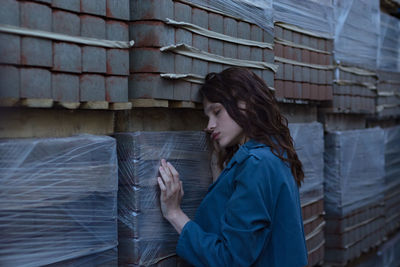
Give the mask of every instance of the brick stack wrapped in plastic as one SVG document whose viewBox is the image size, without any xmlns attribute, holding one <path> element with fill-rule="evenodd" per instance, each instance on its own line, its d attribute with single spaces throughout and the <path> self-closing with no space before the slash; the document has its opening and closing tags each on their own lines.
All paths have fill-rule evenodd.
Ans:
<svg viewBox="0 0 400 267">
<path fill-rule="evenodd" d="M 368 114 L 375 114 L 375 107 L 377 75 L 376 73 L 379 35 L 379 1 L 359 0 L 351 0 L 347 1 L 333 0 L 334 14 L 334 58 L 336 65 L 334 78 L 332 112 L 337 113 Z"/>
<path fill-rule="evenodd" d="M 288 125 L 294 142 L 296 151 L 303 166 L 303 170 L 305 175 L 304 182 L 300 188 L 300 198 L 302 207 L 304 227 L 306 237 L 306 241 L 308 253 L 308 266 L 314 266 L 322 263 L 324 259 L 324 244 L 325 246 L 324 230 L 325 222 L 323 217 L 324 213 L 323 205 L 324 197 L 323 183 L 324 167 L 323 155 L 324 151 L 323 128 L 320 123 L 315 122 L 313 123 L 292 123 Z"/>
<path fill-rule="evenodd" d="M 387 119 L 393 117 L 400 117 L 400 35 L 400 23 L 398 19 L 382 12 L 380 14 L 380 30 L 378 56 L 378 69 L 377 73 L 378 77 L 376 110 L 378 118 L 382 118 Z"/>
<path fill-rule="evenodd" d="M 157 0 L 140 1 L 131 1 L 131 13 L 130 36 L 136 43 L 130 54 L 130 68 L 129 97 L 134 105 L 144 105 L 148 99 L 157 99 L 160 106 L 175 107 L 179 103 L 187 103 L 188 107 L 195 107 L 195 103 L 201 100 L 198 93 L 199 87 L 204 81 L 205 75 L 210 72 L 218 72 L 228 67 L 237 66 L 250 68 L 266 81 L 267 85 L 273 88 L 273 77 L 277 67 L 273 63 L 274 58 L 272 48 L 272 6 L 271 1 L 235 1 L 175 0 Z"/>
<path fill-rule="evenodd" d="M 306 101 L 323 101 L 332 100 L 332 91 L 333 69 L 332 64 L 333 54 L 333 42 L 332 38 L 333 26 L 333 9 L 331 4 L 327 1 L 307 1 L 285 0 L 275 0 L 273 3 L 275 26 L 274 24 L 275 34 L 275 60 L 279 67 L 276 73 L 275 78 L 276 97 L 282 101 L 291 101 L 295 100 Z"/>
<path fill-rule="evenodd" d="M 117 266 L 117 157 L 115 140 L 110 137 L 83 135 L 78 137 L 35 139 L 4 139 L 0 141 L 0 233 L 0 266 Z"/>
<path fill-rule="evenodd" d="M 324 190 L 325 195 L 326 227 L 325 236 L 326 240 L 325 263 L 341 266 L 358 257 L 364 252 L 376 246 L 382 241 L 385 231 L 384 202 L 384 131 L 380 128 L 372 128 L 370 129 L 332 132 L 327 134 L 325 140 L 325 154 L 324 158 L 325 164 L 324 171 L 325 175 Z"/>
<path fill-rule="evenodd" d="M 182 181 L 185 193 L 182 203 L 182 209 L 192 219 L 196 210 L 212 181 L 210 166 L 210 153 L 206 134 L 202 132 L 135 132 L 133 133 L 119 133 L 115 135 L 118 149 L 119 173 L 118 212 L 119 226 L 118 230 L 119 240 L 119 264 L 126 266 L 176 266 L 183 261 L 176 256 L 175 248 L 178 239 L 178 235 L 172 226 L 163 217 L 160 210 L 159 197 L 159 188 L 157 183 L 158 171 L 160 164 L 160 159 L 164 158 L 176 167 Z"/>
<path fill-rule="evenodd" d="M 81 108 L 96 109 L 129 109 L 128 95 L 129 55 L 128 50 L 130 46 L 128 32 L 129 8 L 129 0 L 73 0 L 31 1 L 3 0 L 0 15 L 0 48 L 2 52 L 0 58 L 0 106 L 20 106 L 49 108 L 55 105 L 71 109 Z"/>
<path fill-rule="evenodd" d="M 385 135 L 385 190 L 384 194 L 385 208 L 385 221 L 386 235 L 389 235 L 399 229 L 400 225 L 400 126 L 397 126 L 384 129 Z"/>
</svg>

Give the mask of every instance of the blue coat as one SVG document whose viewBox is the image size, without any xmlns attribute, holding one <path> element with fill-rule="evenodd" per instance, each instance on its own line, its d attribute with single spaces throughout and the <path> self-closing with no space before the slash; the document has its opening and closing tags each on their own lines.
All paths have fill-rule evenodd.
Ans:
<svg viewBox="0 0 400 267">
<path fill-rule="evenodd" d="M 253 140 L 251 140 L 240 147 L 221 174 L 216 182 L 211 185 L 207 194 L 198 209 L 194 220 L 188 222 L 184 227 L 180 235 L 176 250 L 177 254 L 195 266 L 210 266 L 214 267 L 233 266 L 260 266 L 265 267 L 272 266 L 283 267 L 287 266 L 294 267 L 307 265 L 307 251 L 305 242 L 298 188 L 289 168 L 286 164 L 272 153 L 269 147 Z"/>
</svg>

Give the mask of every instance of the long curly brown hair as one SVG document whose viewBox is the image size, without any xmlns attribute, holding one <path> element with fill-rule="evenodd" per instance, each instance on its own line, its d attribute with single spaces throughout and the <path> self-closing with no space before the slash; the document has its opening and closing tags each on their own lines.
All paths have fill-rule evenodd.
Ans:
<svg viewBox="0 0 400 267">
<path fill-rule="evenodd" d="M 205 83 L 200 90 L 201 95 L 211 102 L 217 102 L 222 104 L 232 119 L 243 129 L 246 136 L 270 147 L 272 153 L 288 164 L 298 186 L 300 186 L 304 178 L 304 174 L 301 161 L 300 161 L 294 148 L 293 141 L 288 128 L 288 121 L 280 112 L 275 98 L 272 92 L 261 78 L 248 69 L 236 67 L 232 67 L 224 70 L 219 73 L 209 73 L 205 79 Z M 220 167 L 231 159 L 238 148 L 238 146 L 227 148 L 225 153 L 220 156 L 219 161 Z M 244 104 L 244 109 L 238 106 L 239 103 Z"/>
</svg>

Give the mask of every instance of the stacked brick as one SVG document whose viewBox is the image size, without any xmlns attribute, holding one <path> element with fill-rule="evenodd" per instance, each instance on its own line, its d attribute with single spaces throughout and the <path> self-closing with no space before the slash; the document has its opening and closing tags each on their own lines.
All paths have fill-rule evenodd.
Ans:
<svg viewBox="0 0 400 267">
<path fill-rule="evenodd" d="M 360 256 L 364 252 L 378 245 L 382 240 L 385 234 L 384 195 L 384 131 L 379 128 L 335 132 L 329 133 L 325 139 L 325 164 L 324 171 L 325 175 L 324 190 L 326 222 L 325 236 L 326 240 L 325 253 L 325 263 L 329 265 L 344 266 L 350 261 Z"/>
<path fill-rule="evenodd" d="M 117 162 L 116 143 L 114 139 L 110 137 L 85 135 L 76 137 L 44 139 L 4 139 L 0 141 L 0 185 L 2 189 L 0 196 L 0 229 L 1 233 L 0 252 L 0 261 L 3 266 L 117 266 Z"/>
<path fill-rule="evenodd" d="M 385 227 L 386 235 L 390 235 L 399 229 L 400 225 L 400 169 L 399 165 L 400 155 L 400 126 L 393 127 L 384 129 L 385 135 L 385 189 L 384 193 L 385 211 Z"/>
<path fill-rule="evenodd" d="M 377 93 L 376 90 L 377 79 L 376 72 L 373 72 L 361 69 L 355 67 L 349 68 L 338 66 L 335 71 L 335 79 L 333 89 L 333 97 L 332 106 L 330 110 L 335 113 L 367 114 L 371 115 L 375 113 L 375 109 Z"/>
<path fill-rule="evenodd" d="M 308 266 L 322 265 L 324 258 L 324 247 L 325 243 L 324 230 L 325 225 L 323 204 L 324 200 L 323 179 L 324 173 L 324 166 L 323 155 L 324 151 L 323 128 L 321 124 L 316 122 L 312 123 L 297 123 L 289 124 L 289 128 L 294 142 L 297 153 L 303 165 L 303 170 L 305 174 L 304 182 L 300 188 L 300 196 L 306 241 L 308 253 Z"/>
<path fill-rule="evenodd" d="M 40 107 L 51 107 L 54 103 L 58 103 L 65 107 L 76 108 L 81 104 L 87 102 L 96 102 L 98 108 L 107 109 L 110 103 L 128 103 L 128 97 L 129 53 L 127 49 L 116 48 L 112 45 L 90 44 L 85 44 L 85 37 L 97 39 L 101 42 L 118 41 L 128 42 L 129 1 L 103 0 L 96 1 L 82 0 L 25 1 L 5 0 L 2 4 L 0 23 L 7 27 L 16 26 L 12 29 L 26 28 L 29 30 L 22 33 L 0 33 L 0 45 L 2 52 L 0 59 L 1 77 L 0 99 L 3 105 L 12 105 L 21 100 L 40 100 Z M 40 34 L 33 36 L 30 31 L 41 31 Z M 52 34 L 61 35 L 63 38 L 54 38 Z M 75 39 L 68 40 L 68 37 L 79 37 Z"/>
<path fill-rule="evenodd" d="M 283 24 L 275 24 L 275 45 L 274 49 L 276 62 L 279 68 L 275 75 L 276 98 L 281 99 L 295 99 L 319 101 L 323 101 L 332 100 L 332 82 L 333 78 L 332 61 L 332 50 L 333 40 L 308 33 L 310 32 L 296 30 L 295 28 L 287 27 Z"/>
<path fill-rule="evenodd" d="M 377 95 L 376 108 L 377 118 L 386 118 L 400 117 L 400 52 L 399 48 L 400 42 L 400 23 L 398 19 L 382 12 L 380 14 L 380 31 L 378 57 L 378 70 L 377 72 L 378 76 Z"/>
<path fill-rule="evenodd" d="M 205 133 L 201 132 L 136 132 L 134 133 L 116 133 L 119 167 L 118 218 L 119 264 L 125 266 L 175 266 L 182 264 L 182 260 L 176 257 L 175 248 L 179 237 L 175 230 L 163 217 L 160 210 L 159 197 L 159 191 L 157 181 L 158 169 L 162 157 L 173 164 L 179 173 L 185 190 L 185 197 L 182 201 L 182 209 L 192 219 L 197 207 L 207 192 L 208 188 L 212 181 L 212 176 L 209 166 L 210 154 Z"/>
<path fill-rule="evenodd" d="M 379 33 L 379 1 L 358 0 L 345 2 L 337 0 L 333 0 L 335 28 L 334 49 L 335 62 L 338 65 L 335 71 L 335 78 L 333 92 L 332 112 L 337 113 L 368 114 L 370 115 L 375 113 L 376 85 L 377 79 L 376 75 Z"/>
<path fill-rule="evenodd" d="M 212 37 L 211 35 L 203 35 L 189 30 L 177 24 L 166 23 L 167 18 L 176 22 L 189 23 L 208 31 L 236 39 L 237 38 L 256 41 L 260 43 L 272 43 L 272 35 L 256 25 L 217 11 L 186 1 L 161 0 L 163 1 L 148 0 L 150 1 L 131 1 L 131 11 L 130 38 L 135 40 L 135 46 L 131 51 L 129 93 L 129 99 L 155 99 L 200 102 L 198 91 L 205 75 L 210 72 L 218 72 L 232 65 L 228 62 L 218 62 L 214 59 L 243 60 L 273 63 L 273 53 L 271 49 L 245 45 Z M 211 55 L 209 59 L 199 56 L 179 53 L 179 48 L 166 47 L 182 44 L 187 48 L 207 53 Z M 267 68 L 255 68 L 255 72 L 265 80 L 269 86 L 273 88 L 273 71 Z M 169 79 L 165 76 L 171 77 L 182 77 L 178 79 Z"/>
</svg>

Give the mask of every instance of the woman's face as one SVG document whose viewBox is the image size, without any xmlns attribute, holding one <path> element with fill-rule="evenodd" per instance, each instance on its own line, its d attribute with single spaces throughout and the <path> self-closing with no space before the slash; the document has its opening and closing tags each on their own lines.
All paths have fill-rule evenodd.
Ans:
<svg viewBox="0 0 400 267">
<path fill-rule="evenodd" d="M 225 148 L 241 143 L 245 138 L 243 130 L 229 115 L 225 108 L 221 103 L 217 103 L 211 102 L 208 99 L 204 98 L 203 102 L 205 115 L 209 118 L 208 124 L 206 130 L 207 132 L 211 133 L 211 138 L 217 142 L 221 148 Z"/>
</svg>

